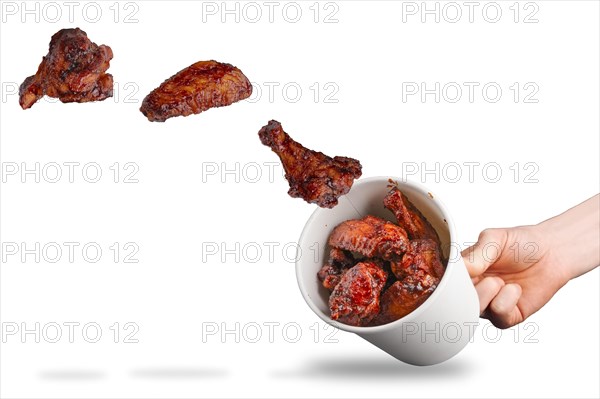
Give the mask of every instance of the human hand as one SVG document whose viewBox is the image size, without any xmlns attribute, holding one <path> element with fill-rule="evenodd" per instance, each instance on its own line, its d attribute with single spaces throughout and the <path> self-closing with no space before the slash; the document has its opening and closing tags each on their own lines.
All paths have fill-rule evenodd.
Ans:
<svg viewBox="0 0 600 399">
<path fill-rule="evenodd" d="M 570 278 L 564 269 L 553 260 L 550 247 L 539 226 L 523 226 L 503 229 L 487 229 L 481 232 L 477 243 L 463 252 L 463 258 L 479 296 L 481 317 L 488 319 L 498 328 L 508 328 L 522 322 L 546 304 L 550 299 Z"/>
<path fill-rule="evenodd" d="M 590 271 L 600 264 L 600 197 L 596 195 L 579 205 L 555 217 L 534 226 L 523 226 L 510 228 L 488 229 L 482 231 L 476 244 L 463 251 L 462 255 L 479 297 L 481 317 L 488 318 L 497 328 L 508 328 L 523 321 L 537 311 L 549 301 L 555 293 L 571 279 Z"/>
</svg>

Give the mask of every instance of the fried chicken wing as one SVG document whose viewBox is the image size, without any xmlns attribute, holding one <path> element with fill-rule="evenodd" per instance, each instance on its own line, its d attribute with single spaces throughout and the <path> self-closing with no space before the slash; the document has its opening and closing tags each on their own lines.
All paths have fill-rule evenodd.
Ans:
<svg viewBox="0 0 600 399">
<path fill-rule="evenodd" d="M 390 323 L 407 315 L 420 306 L 432 293 L 435 287 L 421 290 L 402 281 L 397 281 L 381 295 L 380 306 L 380 312 L 370 321 L 369 326 L 375 326 Z"/>
<path fill-rule="evenodd" d="M 310 203 L 314 203 L 321 207 L 332 208 L 338 204 L 338 198 L 348 192 L 352 186 L 355 179 L 359 178 L 363 172 L 360 162 L 352 158 L 337 156 L 332 158 L 322 153 L 308 149 L 292 139 L 282 128 L 281 123 L 272 120 L 258 132 L 262 144 L 268 146 L 279 156 L 285 171 L 285 176 L 290 186 L 288 193 L 291 197 L 301 198 Z"/>
<path fill-rule="evenodd" d="M 345 251 L 337 248 L 331 248 L 329 258 L 327 262 L 320 270 L 317 275 L 323 286 L 332 292 L 341 279 L 344 273 L 358 262 L 349 251 Z"/>
<path fill-rule="evenodd" d="M 437 279 L 441 279 L 445 271 L 440 254 L 438 245 L 432 239 L 418 239 L 416 240 L 411 240 L 408 250 L 403 256 L 401 262 L 391 262 L 391 269 L 394 275 L 400 280 L 410 277 L 416 281 L 424 280 L 428 276 Z"/>
<path fill-rule="evenodd" d="M 368 324 L 379 312 L 379 299 L 381 291 L 387 278 L 387 273 L 379 266 L 375 262 L 367 261 L 359 263 L 344 273 L 340 281 L 333 291 L 329 299 L 329 305 L 331 313 L 331 318 L 349 325 L 360 326 Z"/>
<path fill-rule="evenodd" d="M 100 101 L 113 96 L 113 76 L 104 72 L 109 68 L 113 54 L 111 48 L 105 45 L 97 45 L 89 40 L 86 33 L 78 28 L 73 29 L 63 29 L 54 34 L 51 39 L 48 53 L 43 59 L 39 66 L 36 74 L 25 79 L 19 90 L 19 103 L 23 109 L 27 109 L 45 95 L 58 98 L 62 103 Z"/>
<path fill-rule="evenodd" d="M 433 292 L 439 283 L 444 271 L 437 244 L 432 239 L 419 239 L 410 241 L 409 249 L 402 258 L 402 262 L 391 262 L 391 270 L 398 280 L 385 290 L 381 299 L 381 313 L 373 320 L 371 325 L 385 324 L 397 320 L 413 311 L 425 301 Z"/>
<path fill-rule="evenodd" d="M 329 247 L 337 248 L 358 253 L 368 258 L 380 258 L 384 260 L 400 260 L 402 255 L 408 248 L 409 242 L 406 231 L 402 228 L 395 224 L 374 216 L 368 215 L 361 219 L 344 221 L 333 230 L 328 240 Z"/>
<path fill-rule="evenodd" d="M 212 60 L 198 62 L 182 70 L 165 81 L 144 98 L 140 111 L 151 121 L 163 122 L 169 118 L 179 116 L 186 116 L 203 112 L 211 108 L 227 106 L 249 97 L 252 92 L 252 85 L 248 79 L 241 70 L 229 64 Z"/>
<path fill-rule="evenodd" d="M 441 247 L 441 243 L 438 234 L 421 212 L 418 210 L 398 188 L 393 186 L 384 199 L 384 206 L 394 214 L 397 220 L 398 224 L 406 230 L 410 239 L 431 239 L 435 241 L 437 245 Z"/>
</svg>

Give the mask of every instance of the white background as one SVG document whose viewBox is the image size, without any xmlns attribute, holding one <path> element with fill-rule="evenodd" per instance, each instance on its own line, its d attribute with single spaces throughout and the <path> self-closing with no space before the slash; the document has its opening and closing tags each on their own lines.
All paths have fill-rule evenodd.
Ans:
<svg viewBox="0 0 600 399">
<path fill-rule="evenodd" d="M 275 5 L 272 23 L 265 3 L 238 3 L 239 15 L 222 15 L 223 3 L 158 1 L 100 2 L 91 6 L 79 2 L 70 23 L 67 6 L 57 1 L 62 17 L 57 19 L 56 7 L 38 3 L 39 16 L 24 14 L 21 2 L 3 2 L 1 32 L 1 158 L 4 173 L 17 163 L 18 173 L 4 176 L 1 197 L 1 240 L 5 243 L 79 243 L 72 264 L 65 250 L 57 263 L 8 254 L 1 267 L 0 306 L 3 329 L 80 322 L 71 344 L 66 326 L 58 343 L 47 342 L 56 332 L 49 329 L 37 344 L 34 335 L 4 335 L 1 347 L 0 397 L 119 397 L 123 398 L 218 397 L 599 397 L 599 270 L 571 282 L 525 324 L 503 332 L 483 321 L 472 344 L 450 361 L 422 369 L 402 364 L 356 336 L 338 331 L 328 343 L 326 326 L 305 305 L 294 278 L 293 245 L 315 206 L 290 197 L 279 166 L 271 178 L 267 163 L 279 161 L 257 138 L 259 128 L 274 118 L 299 142 L 330 155 L 347 155 L 361 160 L 364 176 L 403 176 L 416 165 L 419 171 L 408 178 L 421 182 L 446 203 L 465 243 L 475 241 L 480 229 L 538 223 L 599 192 L 599 4 L 593 1 L 498 2 L 502 15 L 497 23 L 485 21 L 495 18 L 495 6 L 477 5 L 470 23 L 467 6 L 458 2 L 463 18 L 452 24 L 456 8 L 439 2 L 440 17 L 406 13 L 422 3 L 340 1 L 331 3 L 297 2 L 302 14 L 294 24 L 296 6 Z M 98 103 L 66 104 L 43 100 L 23 112 L 14 89 L 37 69 L 52 34 L 62 28 L 79 26 L 94 42 L 109 45 L 115 54 L 109 71 L 118 83 L 118 97 Z M 167 77 L 196 61 L 213 59 L 238 65 L 258 88 L 251 100 L 190 117 L 150 124 L 138 110 L 143 97 Z M 461 99 L 452 104 L 456 92 L 442 92 L 439 104 L 432 95 L 402 97 L 410 82 L 432 88 L 454 82 L 464 88 Z M 54 178 L 53 163 L 78 162 L 72 184 L 65 165 L 58 183 L 21 174 L 22 164 L 33 169 L 37 161 Z M 99 323 L 103 335 L 97 343 L 87 343 L 80 330 L 85 323 Z M 90 241 L 102 248 L 102 258 L 94 264 L 82 258 L 81 247 Z M 81 167 L 95 161 L 103 173 L 98 183 L 87 183 Z M 494 103 L 482 96 L 482 87 L 490 82 L 501 86 L 502 96 Z M 241 249 L 224 257 L 202 251 L 212 244 Z M 202 336 L 211 327 L 234 329 L 240 325 L 239 344 L 234 334 Z M 137 324 L 136 343 L 125 343 L 127 321 Z M 464 82 L 478 82 L 471 103 Z M 464 162 L 478 162 L 471 180 Z M 136 264 L 123 259 L 137 245 Z M 137 165 L 136 184 L 123 181 Z M 116 263 L 110 248 L 117 241 L 121 249 Z M 110 327 L 119 322 L 118 344 Z M 422 174 L 439 163 L 439 174 Z M 103 12 L 98 22 L 92 22 L 97 7 Z M 257 4 L 263 17 L 253 24 Z M 278 323 L 270 340 L 268 323 Z M 528 100 L 524 98 L 536 86 L 540 90 Z M 259 325 L 262 337 L 251 344 Z M 509 88 L 518 81 L 519 97 Z M 456 179 L 456 163 L 461 166 L 462 177 Z M 523 23 L 530 13 L 537 23 Z M 115 184 L 114 163 L 121 171 Z M 269 99 L 268 85 L 277 85 Z"/>
</svg>

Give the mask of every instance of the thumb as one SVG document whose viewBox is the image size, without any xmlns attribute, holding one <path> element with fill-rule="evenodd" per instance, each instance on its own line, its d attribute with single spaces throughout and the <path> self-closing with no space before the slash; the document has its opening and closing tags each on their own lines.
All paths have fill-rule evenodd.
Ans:
<svg viewBox="0 0 600 399">
<path fill-rule="evenodd" d="M 507 233 L 506 229 L 485 229 L 480 234 L 477 243 L 467 249 L 463 250 L 461 254 L 470 276 L 473 278 L 481 275 L 499 258 L 505 245 L 507 237 Z"/>
</svg>

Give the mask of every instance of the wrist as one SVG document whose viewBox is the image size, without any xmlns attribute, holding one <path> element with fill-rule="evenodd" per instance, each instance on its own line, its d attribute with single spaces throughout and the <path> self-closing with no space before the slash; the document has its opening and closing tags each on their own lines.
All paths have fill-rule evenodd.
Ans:
<svg viewBox="0 0 600 399">
<path fill-rule="evenodd" d="M 552 268 L 555 272 L 557 283 L 561 286 L 565 285 L 568 281 L 576 277 L 576 272 L 573 267 L 573 263 L 575 259 L 569 258 L 569 254 L 568 241 L 566 241 L 560 225 L 553 218 L 542 222 L 531 227 L 536 230 L 536 235 L 543 244 L 544 249 L 542 253 L 542 259 L 546 267 Z"/>
<path fill-rule="evenodd" d="M 548 258 L 550 266 L 560 269 L 562 275 L 568 280 L 579 276 L 597 267 L 600 262 L 600 216 L 599 197 L 596 196 L 559 215 L 542 222 L 536 226 L 548 246 Z"/>
</svg>

